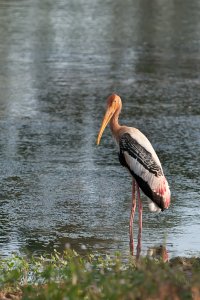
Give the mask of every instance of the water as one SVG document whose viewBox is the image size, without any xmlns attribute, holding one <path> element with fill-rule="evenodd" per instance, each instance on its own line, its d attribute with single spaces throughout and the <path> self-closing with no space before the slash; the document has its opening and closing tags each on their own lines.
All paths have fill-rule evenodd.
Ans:
<svg viewBox="0 0 200 300">
<path fill-rule="evenodd" d="M 14 252 L 39 254 L 56 248 L 61 252 L 69 242 L 79 253 L 86 250 L 107 253 L 119 250 L 126 254 L 129 250 L 128 227 L 131 203 L 131 179 L 127 171 L 119 165 L 116 149 L 109 131 L 105 130 L 100 147 L 94 145 L 104 112 L 107 95 L 117 92 L 123 99 L 123 110 L 121 116 L 121 123 L 139 128 L 151 141 L 161 160 L 172 191 L 172 205 L 168 211 L 157 215 L 148 212 L 145 195 L 142 195 L 144 206 L 143 223 L 142 254 L 146 254 L 148 250 L 165 242 L 169 255 L 200 255 L 200 216 L 199 209 L 200 197 L 199 176 L 200 154 L 200 107 L 199 103 L 200 7 L 199 1 L 185 2 L 113 0 L 99 1 L 90 0 L 36 1 L 6 1 L 0 0 L 0 204 L 0 254 L 4 256 Z M 135 222 L 135 234 L 138 229 Z"/>
</svg>

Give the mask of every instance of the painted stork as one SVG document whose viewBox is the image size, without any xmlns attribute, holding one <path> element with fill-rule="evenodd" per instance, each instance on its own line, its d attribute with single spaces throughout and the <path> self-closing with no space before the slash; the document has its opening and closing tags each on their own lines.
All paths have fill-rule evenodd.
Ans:
<svg viewBox="0 0 200 300">
<path fill-rule="evenodd" d="M 129 225 L 130 245 L 130 250 L 133 255 L 134 250 L 133 229 L 134 214 L 136 209 L 136 198 L 135 194 L 137 189 L 139 215 L 139 227 L 137 251 L 137 256 L 139 256 L 141 249 L 142 219 L 142 203 L 140 197 L 140 188 L 148 198 L 150 211 L 159 212 L 168 208 L 170 204 L 170 192 L 167 180 L 166 181 L 160 161 L 156 153 L 151 144 L 145 135 L 137 129 L 135 128 L 119 125 L 118 120 L 122 107 L 122 102 L 120 97 L 114 93 L 107 99 L 107 109 L 100 128 L 97 140 L 97 145 L 99 145 L 102 135 L 109 122 L 112 134 L 119 148 L 119 160 L 122 166 L 127 168 L 132 176 L 132 205 Z"/>
</svg>

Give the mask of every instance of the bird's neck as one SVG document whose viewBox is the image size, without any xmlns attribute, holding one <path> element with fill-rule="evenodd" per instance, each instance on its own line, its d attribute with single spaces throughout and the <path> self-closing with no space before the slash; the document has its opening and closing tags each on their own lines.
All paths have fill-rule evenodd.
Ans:
<svg viewBox="0 0 200 300">
<path fill-rule="evenodd" d="M 110 121 L 110 128 L 114 137 L 117 139 L 118 133 L 118 132 L 121 127 L 118 121 L 119 117 L 120 111 L 116 111 Z"/>
</svg>

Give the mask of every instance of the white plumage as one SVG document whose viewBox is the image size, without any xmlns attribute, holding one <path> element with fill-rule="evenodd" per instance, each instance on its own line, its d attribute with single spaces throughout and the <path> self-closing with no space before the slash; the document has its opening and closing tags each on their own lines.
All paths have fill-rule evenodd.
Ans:
<svg viewBox="0 0 200 300">
<path fill-rule="evenodd" d="M 135 128 L 128 127 L 122 126 L 121 128 L 118 142 L 120 148 L 120 142 L 122 145 L 122 153 L 126 162 L 126 166 L 128 168 L 132 175 L 134 174 L 140 178 L 148 185 L 155 197 L 149 201 L 149 207 L 150 211 L 157 212 L 161 210 L 159 206 L 155 202 L 157 201 L 151 201 L 159 197 L 163 203 L 163 208 L 168 208 L 170 196 L 170 192 L 168 184 L 164 175 L 162 167 L 159 159 L 157 155 L 150 142 L 142 132 Z M 151 162 L 149 168 L 146 161 L 142 161 L 138 154 L 139 150 L 143 151 Z M 126 146 L 124 146 L 125 142 L 121 142 L 124 138 L 125 135 L 130 139 L 136 143 L 136 146 L 131 144 L 131 141 L 128 141 Z M 138 145 L 140 149 L 136 149 Z M 155 173 L 157 168 L 157 172 L 160 174 Z M 143 189 L 143 190 L 145 194 L 145 190 Z"/>
</svg>

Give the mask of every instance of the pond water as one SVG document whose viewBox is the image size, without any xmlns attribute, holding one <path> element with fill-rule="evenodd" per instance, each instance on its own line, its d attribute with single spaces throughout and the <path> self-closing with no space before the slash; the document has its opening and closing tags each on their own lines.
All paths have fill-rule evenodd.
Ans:
<svg viewBox="0 0 200 300">
<path fill-rule="evenodd" d="M 129 240 L 128 229 L 131 204 L 131 179 L 129 174 L 118 162 L 117 150 L 108 129 L 104 133 L 100 146 L 95 145 L 97 135 L 103 116 L 108 95 L 114 92 L 119 94 L 123 101 L 123 110 L 121 116 L 121 123 L 139 128 L 151 141 L 161 161 L 172 191 L 172 203 L 169 210 L 156 215 L 149 212 L 146 205 L 147 199 L 142 195 L 144 207 L 143 220 L 142 254 L 146 254 L 148 250 L 165 243 L 170 256 L 185 255 L 200 255 L 200 187 L 199 183 L 200 159 L 200 84 L 200 2 L 196 0 L 184 2 L 179 1 L 111 0 L 100 1 L 94 0 L 68 0 L 50 1 L 0 0 L 0 195 L 0 253 L 3 257 L 14 252 L 39 254 L 45 251 L 50 252 L 55 248 L 61 251 L 69 244 L 79 252 L 90 251 L 109 253 L 119 250 L 126 254 L 129 250 Z M 135 222 L 135 232 L 139 228 Z"/>
</svg>

